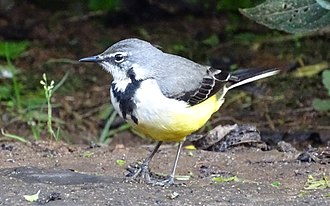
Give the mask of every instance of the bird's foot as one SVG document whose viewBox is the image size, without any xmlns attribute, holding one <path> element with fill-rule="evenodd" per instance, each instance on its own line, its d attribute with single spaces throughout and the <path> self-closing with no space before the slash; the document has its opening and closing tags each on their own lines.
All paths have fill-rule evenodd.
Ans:
<svg viewBox="0 0 330 206">
<path fill-rule="evenodd" d="M 165 177 L 151 172 L 148 165 L 141 163 L 143 164 L 137 164 L 132 166 L 128 166 L 130 167 L 126 169 L 130 172 L 125 176 L 129 179 L 127 180 L 134 181 L 139 180 L 140 178 L 146 182 L 148 184 L 155 186 L 170 186 L 174 184 L 174 177 L 171 176 Z"/>
<path fill-rule="evenodd" d="M 145 164 L 141 163 L 143 164 L 138 164 L 131 166 L 130 166 L 126 169 L 130 172 L 127 174 L 126 173 L 126 177 L 130 179 L 130 180 L 134 180 L 140 177 L 148 182 L 151 178 L 151 173 L 148 164 Z"/>
<path fill-rule="evenodd" d="M 155 186 L 160 186 L 165 187 L 169 186 L 174 185 L 174 177 L 170 176 L 169 176 L 165 179 L 161 178 L 153 179 L 152 179 L 147 183 L 152 185 Z"/>
</svg>

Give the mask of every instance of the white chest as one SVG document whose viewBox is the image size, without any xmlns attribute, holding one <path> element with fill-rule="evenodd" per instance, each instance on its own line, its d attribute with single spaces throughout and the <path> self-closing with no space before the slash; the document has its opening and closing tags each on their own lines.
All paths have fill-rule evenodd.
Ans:
<svg viewBox="0 0 330 206">
<path fill-rule="evenodd" d="M 118 98 L 115 97 L 115 92 L 111 88 L 111 96 L 112 102 L 114 109 L 118 112 L 121 117 L 125 117 L 130 123 L 132 119 L 137 118 L 138 122 L 137 124 L 155 124 L 164 125 L 170 124 L 173 118 L 173 114 L 187 107 L 186 103 L 182 101 L 173 100 L 168 98 L 163 95 L 158 86 L 156 80 L 149 79 L 141 82 L 141 83 L 134 93 L 134 94 L 131 98 L 132 102 L 134 105 L 134 109 L 130 115 L 126 111 L 126 115 L 123 115 L 122 106 L 121 104 L 125 104 L 125 102 L 118 101 Z M 125 84 L 125 83 L 121 83 L 120 86 L 121 88 L 125 88 Z M 126 82 L 126 86 L 130 83 L 131 82 Z M 125 89 L 120 90 L 124 92 Z M 119 86 L 117 88 L 119 91 Z"/>
</svg>

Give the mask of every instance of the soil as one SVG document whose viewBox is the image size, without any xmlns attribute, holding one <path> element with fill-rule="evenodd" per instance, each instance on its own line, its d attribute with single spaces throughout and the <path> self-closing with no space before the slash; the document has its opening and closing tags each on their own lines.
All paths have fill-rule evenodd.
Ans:
<svg viewBox="0 0 330 206">
<path fill-rule="evenodd" d="M 19 69 L 18 79 L 25 91 L 24 101 L 41 92 L 39 82 L 43 73 L 57 82 L 69 71 L 69 77 L 52 98 L 54 118 L 62 121 L 54 121 L 54 125 L 61 127 L 61 141 L 55 142 L 44 129 L 41 134 L 41 140 L 35 141 L 31 131 L 30 122 L 24 119 L 24 114 L 8 108 L 5 101 L 0 104 L 0 128 L 6 132 L 24 137 L 29 143 L 14 142 L 0 135 L 0 205 L 330 205 L 330 187 L 308 190 L 308 176 L 319 180 L 330 175 L 329 159 L 330 125 L 329 112 L 318 112 L 311 107 L 313 98 L 327 99 L 328 95 L 319 72 L 307 77 L 296 78 L 293 73 L 304 65 L 316 65 L 330 59 L 328 34 L 313 35 L 297 39 L 289 36 L 282 39 L 279 34 L 240 16 L 235 26 L 232 21 L 236 17 L 229 13 L 202 12 L 199 8 L 187 8 L 180 4 L 158 4 L 153 1 L 142 1 L 151 3 L 146 11 L 136 14 L 134 7 L 119 13 L 95 13 L 72 8 L 81 8 L 75 3 L 68 3 L 63 10 L 63 1 L 57 1 L 61 9 L 43 4 L 41 0 L 13 4 L 0 9 L 0 40 L 27 40 L 31 43 L 27 51 L 12 63 Z M 279 76 L 258 83 L 230 93 L 221 109 L 199 133 L 205 134 L 209 129 L 218 125 L 237 124 L 254 124 L 259 130 L 279 134 L 290 139 L 281 139 L 290 143 L 287 149 L 254 147 L 249 144 L 222 152 L 183 149 L 177 170 L 178 177 L 189 177 L 189 180 L 176 180 L 175 186 L 165 187 L 148 185 L 141 181 L 129 181 L 125 177 L 129 165 L 146 157 L 152 148 L 152 142 L 129 131 L 118 133 L 106 144 L 96 144 L 107 119 L 104 114 L 110 103 L 109 86 L 112 77 L 94 65 L 78 64 L 77 59 L 99 53 L 114 42 L 129 37 L 138 37 L 162 46 L 163 50 L 181 55 L 202 63 L 226 69 L 232 66 L 248 68 L 261 67 L 271 68 L 280 67 L 284 72 Z M 176 146 L 164 144 L 151 163 L 151 170 L 158 174 L 168 174 L 174 160 Z M 28 203 L 23 196 L 35 194 L 40 190 L 38 202 Z M 300 153 L 316 149 L 313 156 L 298 160 Z M 215 34 L 220 42 L 209 45 L 203 41 Z M 261 41 L 247 39 L 251 34 L 260 35 Z M 214 181 L 214 177 L 230 178 L 223 182 Z M 123 123 L 118 118 L 112 129 Z M 318 140 L 308 139 L 310 133 Z M 118 160 L 125 160 L 122 166 Z M 1 64 L 7 63 L 1 58 Z M 7 83 L 12 80 L 2 80 Z"/>
<path fill-rule="evenodd" d="M 4 143 L 7 149 L 3 149 L 0 156 L 1 166 L 0 175 L 0 182 L 2 186 L 0 190 L 0 205 L 29 205 L 22 195 L 31 195 L 40 190 L 39 202 L 34 204 L 59 205 L 330 205 L 329 195 L 330 189 L 309 190 L 305 189 L 308 174 L 318 179 L 324 174 L 329 174 L 329 165 L 312 162 L 301 162 L 296 159 L 296 154 L 279 152 L 275 150 L 263 151 L 252 149 L 237 150 L 233 152 L 219 153 L 205 151 L 184 149 L 180 158 L 177 172 L 177 176 L 187 176 L 191 179 L 182 181 L 176 180 L 175 186 L 165 187 L 148 185 L 143 182 L 132 182 L 124 178 L 127 165 L 144 158 L 151 150 L 150 146 L 138 147 L 126 147 L 122 145 L 115 147 L 98 147 L 92 148 L 86 145 L 68 145 L 61 143 L 38 142 L 30 145 L 15 143 Z M 156 155 L 151 165 L 153 172 L 164 174 L 168 173 L 174 160 L 175 148 L 170 145 L 164 145 Z M 221 183 L 211 179 L 218 176 L 226 178 L 236 176 L 238 180 Z M 125 165 L 118 164 L 116 160 L 126 160 Z M 275 182 L 280 182 L 280 186 L 271 186 Z M 57 198 L 49 198 L 53 196 Z"/>
</svg>

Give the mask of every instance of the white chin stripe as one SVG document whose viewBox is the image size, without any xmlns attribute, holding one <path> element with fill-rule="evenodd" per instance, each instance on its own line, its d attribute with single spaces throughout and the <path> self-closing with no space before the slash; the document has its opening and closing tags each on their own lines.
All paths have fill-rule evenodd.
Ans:
<svg viewBox="0 0 330 206">
<path fill-rule="evenodd" d="M 131 83 L 131 79 L 127 78 L 127 79 L 119 81 L 115 81 L 115 79 L 112 84 L 115 84 L 115 87 L 114 88 L 119 91 L 124 92 L 127 87 L 128 84 Z"/>
</svg>

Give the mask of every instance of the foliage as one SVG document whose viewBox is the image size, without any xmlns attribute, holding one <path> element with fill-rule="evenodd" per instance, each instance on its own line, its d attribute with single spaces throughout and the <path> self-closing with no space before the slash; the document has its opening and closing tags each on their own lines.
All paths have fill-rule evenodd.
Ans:
<svg viewBox="0 0 330 206">
<path fill-rule="evenodd" d="M 304 33 L 313 32 L 313 31 L 330 29 L 330 0 L 266 0 L 265 2 L 252 8 L 244 9 L 240 9 L 241 13 L 259 23 L 271 28 L 285 31 L 291 33 Z M 301 75 L 301 71 L 305 75 L 309 70 L 308 74 L 312 75 L 323 69 L 328 67 L 328 63 L 321 62 L 317 67 L 314 65 L 310 66 L 306 66 L 304 71 L 302 70 L 296 72 L 297 77 Z M 330 111 L 330 99 L 313 99 L 313 106 L 316 110 L 323 111 Z M 322 76 L 324 85 L 330 95 L 330 71 L 324 71 Z"/>
<path fill-rule="evenodd" d="M 24 41 L 25 42 L 0 42 L 0 56 L 5 57 L 7 61 L 7 65 L 3 66 L 2 67 L 2 73 L 6 73 L 7 71 L 7 76 L 5 76 L 9 78 L 13 81 L 11 85 L 6 84 L 7 87 L 2 87 L 4 88 L 0 90 L 0 99 L 9 99 L 12 101 L 7 105 L 12 106 L 13 106 L 17 109 L 20 110 L 22 105 L 21 104 L 21 91 L 22 87 L 19 83 L 17 79 L 18 70 L 14 66 L 11 61 L 16 58 L 24 52 L 28 47 L 29 43 Z"/>
<path fill-rule="evenodd" d="M 317 98 L 313 100 L 313 104 L 312 102 L 314 108 L 319 111 L 330 111 L 330 98 L 328 99 L 319 99 Z M 324 70 L 322 74 L 322 82 L 325 88 L 327 89 L 329 97 L 330 97 L 330 70 Z"/>
<path fill-rule="evenodd" d="M 51 103 L 51 98 L 54 93 L 64 82 L 68 76 L 68 72 L 58 84 L 54 85 L 54 81 L 51 81 L 49 85 L 45 74 L 43 75 L 43 79 L 39 82 L 42 84 L 44 91 L 44 98 L 39 99 L 36 94 L 37 101 L 34 102 L 33 105 L 26 104 L 22 104 L 22 108 L 19 110 L 14 110 L 13 111 L 11 107 L 7 107 L 13 114 L 17 115 L 17 120 L 21 120 L 29 125 L 32 133 L 35 140 L 39 140 L 41 138 L 41 134 L 44 129 L 47 129 L 48 132 L 55 141 L 58 141 L 60 136 L 60 128 L 58 127 L 56 132 L 54 132 L 53 127 L 53 123 L 63 124 L 63 121 L 59 119 L 52 116 L 52 111 L 53 107 Z M 23 142 L 27 142 L 26 138 L 13 134 L 7 133 L 3 130 L 1 130 L 2 135 L 5 137 Z M 45 99 L 47 106 L 47 111 L 46 113 L 43 111 Z M 23 96 L 25 100 L 25 95 L 23 95 Z M 28 101 L 31 103 L 34 101 Z"/>
<path fill-rule="evenodd" d="M 282 30 L 291 33 L 305 33 L 314 31 L 328 27 L 329 29 L 330 21 L 330 1 L 326 0 L 266 0 L 265 2 L 252 8 L 240 9 L 241 13 L 255 21 L 268 27 L 274 29 Z"/>
<path fill-rule="evenodd" d="M 104 11 L 112 11 L 119 10 L 121 8 L 122 2 L 121 0 L 89 0 L 88 4 L 88 8 L 93 11 L 101 10 Z"/>
<path fill-rule="evenodd" d="M 12 60 L 18 57 L 25 51 L 26 51 L 30 44 L 28 41 L 19 41 L 15 42 L 5 41 L 0 41 L 0 57 L 3 57 L 8 58 Z"/>
<path fill-rule="evenodd" d="M 315 178 L 311 175 L 308 176 L 306 184 L 304 189 L 306 190 L 310 190 L 323 189 L 330 188 L 330 184 L 328 180 L 328 178 L 327 176 L 323 174 L 321 179 L 317 179 Z"/>
<path fill-rule="evenodd" d="M 118 133 L 129 129 L 130 127 L 131 126 L 127 123 L 125 123 L 118 127 L 119 128 L 110 129 L 113 124 L 115 119 L 118 115 L 114 108 L 110 106 L 107 103 L 107 106 L 105 110 L 101 110 L 100 113 L 101 115 L 102 113 L 103 118 L 107 119 L 106 123 L 99 137 L 99 143 L 106 144 L 110 142 L 112 137 Z"/>
<path fill-rule="evenodd" d="M 25 138 L 17 135 L 6 133 L 5 132 L 2 128 L 1 130 L 1 135 L 2 135 L 7 138 L 15 140 L 26 143 L 28 142 Z"/>
<path fill-rule="evenodd" d="M 212 178 L 212 180 L 218 183 L 232 182 L 232 181 L 236 182 L 240 181 L 239 180 L 237 176 L 225 177 L 220 176 Z"/>
<path fill-rule="evenodd" d="M 39 198 L 40 190 L 37 190 L 39 191 L 35 194 L 31 195 L 23 195 L 24 199 L 29 202 L 36 202 Z"/>
<path fill-rule="evenodd" d="M 125 160 L 121 159 L 117 159 L 116 162 L 116 164 L 122 167 L 125 166 L 126 162 Z"/>
<path fill-rule="evenodd" d="M 280 187 L 282 185 L 281 182 L 277 181 L 275 181 L 271 183 L 271 186 L 276 187 Z"/>
<path fill-rule="evenodd" d="M 94 152 L 89 151 L 85 151 L 82 156 L 85 158 L 91 158 L 94 154 Z"/>
<path fill-rule="evenodd" d="M 202 41 L 203 44 L 211 46 L 215 46 L 219 44 L 219 39 L 217 35 L 215 34 L 212 35 Z"/>
<path fill-rule="evenodd" d="M 0 56 L 4 56 L 7 60 L 7 64 L 0 67 L 2 73 L 5 73 L 8 80 L 5 80 L 0 89 L 0 98 L 2 106 L 13 115 L 17 117 L 11 122 L 20 121 L 25 122 L 31 129 L 31 131 L 35 140 L 40 139 L 42 130 L 47 127 L 48 131 L 55 140 L 58 140 L 59 136 L 59 130 L 55 133 L 52 128 L 52 122 L 62 123 L 62 121 L 52 116 L 52 111 L 51 98 L 53 94 L 64 82 L 68 75 L 68 72 L 57 85 L 54 85 L 54 81 L 51 81 L 49 85 L 45 74 L 43 75 L 43 79 L 41 82 L 43 85 L 43 91 L 45 96 L 43 96 L 42 90 L 32 91 L 34 92 L 29 91 L 25 88 L 21 78 L 19 69 L 12 64 L 12 60 L 17 58 L 29 47 L 29 42 L 24 41 L 22 42 L 0 42 Z M 5 132 L 2 127 L 1 134 L 5 137 L 23 142 L 27 142 L 27 138 Z M 45 100 L 46 98 L 47 105 L 47 114 L 43 111 Z"/>
<path fill-rule="evenodd" d="M 235 11 L 239 8 L 251 7 L 252 6 L 256 4 L 254 3 L 258 3 L 262 1 L 258 0 L 242 0 L 238 1 L 228 0 L 218 0 L 216 6 L 217 10 L 228 11 Z"/>
<path fill-rule="evenodd" d="M 50 135 L 57 141 L 59 140 L 59 126 L 58 128 L 56 134 L 55 133 L 52 126 L 52 111 L 51 98 L 53 94 L 54 90 L 54 80 L 52 80 L 48 85 L 47 77 L 45 73 L 43 74 L 43 78 L 40 82 L 41 85 L 43 85 L 45 97 L 47 101 L 47 128 Z"/>
</svg>

